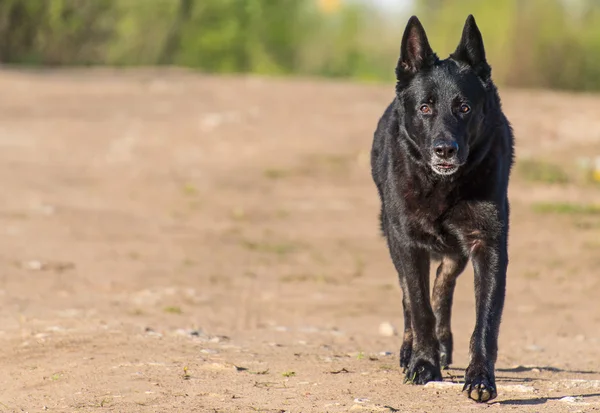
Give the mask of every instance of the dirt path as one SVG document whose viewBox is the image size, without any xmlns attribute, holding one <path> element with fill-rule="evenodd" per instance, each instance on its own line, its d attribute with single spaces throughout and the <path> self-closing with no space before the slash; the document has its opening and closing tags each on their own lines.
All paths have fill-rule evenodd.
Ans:
<svg viewBox="0 0 600 413">
<path fill-rule="evenodd" d="M 460 279 L 454 306 L 455 364 L 443 386 L 403 386 L 397 356 L 401 337 L 380 335 L 380 323 L 388 322 L 402 331 L 401 295 L 388 254 L 377 228 L 378 199 L 369 174 L 368 153 L 375 124 L 394 88 L 313 81 L 207 77 L 178 71 L 95 71 L 36 73 L 0 72 L 0 232 L 0 318 L 1 412 L 75 411 L 156 412 L 455 412 L 471 410 L 581 412 L 600 411 L 600 214 L 589 205 L 600 205 L 600 186 L 579 182 L 576 158 L 600 154 L 600 97 L 540 92 L 501 91 L 505 109 L 515 128 L 520 164 L 529 156 L 556 166 L 560 171 L 537 164 L 515 171 L 511 185 L 512 221 L 508 294 L 500 341 L 497 402 L 478 406 L 459 394 L 474 319 L 471 269 Z M 572 182 L 552 184 L 563 171 Z"/>
</svg>

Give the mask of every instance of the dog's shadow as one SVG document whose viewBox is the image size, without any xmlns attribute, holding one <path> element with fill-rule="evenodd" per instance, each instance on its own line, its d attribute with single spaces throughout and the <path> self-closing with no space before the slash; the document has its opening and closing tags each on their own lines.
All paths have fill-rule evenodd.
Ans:
<svg viewBox="0 0 600 413">
<path fill-rule="evenodd" d="M 506 373 L 519 373 L 536 371 L 558 373 L 586 374 L 595 374 L 600 375 L 600 371 L 584 370 L 575 370 L 563 369 L 550 366 L 518 366 L 513 368 L 497 368 L 496 371 Z"/>
<path fill-rule="evenodd" d="M 565 369 L 549 366 L 519 366 L 512 368 L 497 368 L 496 371 L 500 373 L 522 373 L 535 372 L 566 373 L 584 375 L 600 375 L 600 371 L 584 370 L 573 370 Z M 496 379 L 499 382 L 520 382 L 549 381 L 552 379 L 537 377 L 519 377 L 497 376 Z"/>
<path fill-rule="evenodd" d="M 519 399 L 501 400 L 493 404 L 509 405 L 513 405 L 517 406 L 519 405 L 523 406 L 528 405 L 539 405 L 547 403 L 549 401 L 556 401 L 569 396 L 557 396 L 555 397 L 541 397 L 529 399 Z M 579 395 L 576 397 L 583 399 L 594 397 L 600 397 L 600 393 L 595 393 L 591 394 L 587 394 Z"/>
<path fill-rule="evenodd" d="M 511 368 L 496 368 L 496 372 L 503 373 L 516 373 L 539 372 L 561 373 L 565 373 L 585 375 L 600 375 L 600 371 L 586 370 L 573 370 L 565 369 L 549 366 L 518 366 Z M 496 376 L 496 381 L 499 382 L 527 383 L 537 381 L 550 381 L 551 379 L 539 377 L 528 377 L 518 376 L 514 377 L 506 376 Z M 450 377 L 453 381 L 460 377 L 464 370 L 464 368 L 456 367 L 451 367 L 448 371 Z M 453 374 L 455 372 L 458 374 Z"/>
<path fill-rule="evenodd" d="M 575 370 L 563 369 L 550 366 L 519 366 L 512 368 L 497 368 L 496 371 L 502 373 L 524 373 L 537 371 L 541 372 L 562 373 L 567 373 L 585 375 L 600 375 L 600 371 L 586 370 Z M 564 395 L 552 397 L 541 397 L 517 399 L 500 400 L 491 404 L 510 405 L 516 406 L 539 405 L 544 404 L 550 401 L 556 401 L 573 395 Z M 536 381 L 549 381 L 552 379 L 537 377 L 519 377 L 497 376 L 496 379 L 499 383 L 505 382 L 514 383 L 518 382 L 525 383 Z M 600 393 L 591 393 L 589 394 L 578 394 L 576 397 L 583 400 L 595 397 L 600 397 Z"/>
</svg>

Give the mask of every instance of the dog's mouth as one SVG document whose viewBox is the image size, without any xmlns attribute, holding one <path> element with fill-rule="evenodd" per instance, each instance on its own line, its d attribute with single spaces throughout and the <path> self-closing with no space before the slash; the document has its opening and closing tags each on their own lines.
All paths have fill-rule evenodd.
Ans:
<svg viewBox="0 0 600 413">
<path fill-rule="evenodd" d="M 433 164 L 432 163 L 432 168 L 437 174 L 444 175 L 450 175 L 454 173 L 458 170 L 460 165 L 454 163 L 442 162 L 438 162 Z"/>
</svg>

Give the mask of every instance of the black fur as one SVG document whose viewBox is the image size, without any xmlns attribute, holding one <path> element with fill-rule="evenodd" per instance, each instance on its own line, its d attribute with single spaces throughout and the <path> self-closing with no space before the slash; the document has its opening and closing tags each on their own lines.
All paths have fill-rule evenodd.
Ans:
<svg viewBox="0 0 600 413">
<path fill-rule="evenodd" d="M 432 51 L 421 23 L 414 15 L 408 22 L 402 41 L 400 57 L 396 71 L 397 77 L 396 97 L 383 114 L 375 133 L 371 156 L 372 173 L 381 201 L 381 227 L 402 286 L 405 327 L 404 339 L 400 354 L 400 364 L 406 371 L 406 380 L 417 385 L 442 379 L 441 368 L 451 364 L 453 346 L 450 318 L 455 281 L 471 258 L 475 271 L 476 325 L 470 343 L 470 363 L 466 370 L 464 392 L 479 403 L 496 398 L 495 372 L 499 330 L 504 301 L 508 260 L 507 243 L 509 224 L 508 183 L 513 160 L 513 137 L 510 125 L 503 113 L 496 88 L 491 79 L 491 69 L 486 60 L 482 37 L 472 15 L 467 18 L 459 45 L 448 59 L 440 60 Z M 441 259 L 430 301 L 429 267 L 431 258 Z"/>
</svg>

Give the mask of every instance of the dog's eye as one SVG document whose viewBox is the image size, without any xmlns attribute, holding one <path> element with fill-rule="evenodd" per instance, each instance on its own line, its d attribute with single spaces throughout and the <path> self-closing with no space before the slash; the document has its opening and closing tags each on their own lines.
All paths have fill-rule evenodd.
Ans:
<svg viewBox="0 0 600 413">
<path fill-rule="evenodd" d="M 424 114 L 429 114 L 431 113 L 431 109 L 429 105 L 425 104 L 424 104 L 420 106 L 419 110 Z"/>
<path fill-rule="evenodd" d="M 468 104 L 462 103 L 464 104 L 461 104 L 459 109 L 461 113 L 465 114 L 470 112 L 471 108 Z"/>
</svg>

